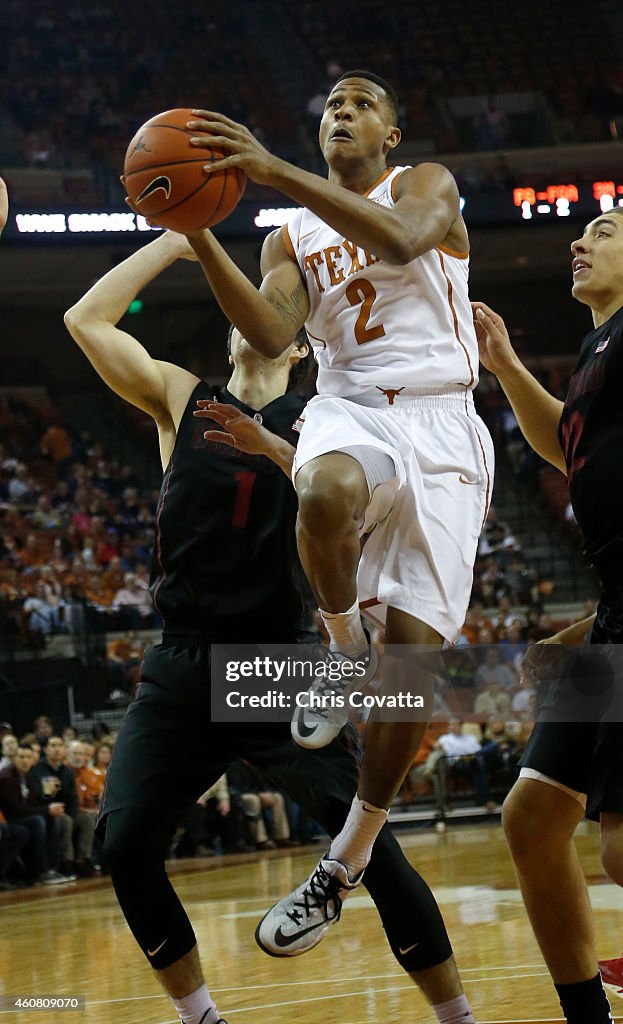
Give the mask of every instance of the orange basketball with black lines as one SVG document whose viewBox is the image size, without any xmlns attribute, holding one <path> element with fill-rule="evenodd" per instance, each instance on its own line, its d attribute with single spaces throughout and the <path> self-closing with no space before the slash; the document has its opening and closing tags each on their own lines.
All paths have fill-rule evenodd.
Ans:
<svg viewBox="0 0 623 1024">
<path fill-rule="evenodd" d="M 209 173 L 204 170 L 205 165 L 229 155 L 218 147 L 196 149 L 190 143 L 190 139 L 203 133 L 186 128 L 187 122 L 194 117 L 191 109 L 177 108 L 159 114 L 147 121 L 137 132 L 131 141 L 125 157 L 124 170 L 126 191 L 136 211 L 160 226 L 185 233 L 213 226 L 223 220 L 235 209 L 243 194 L 247 180 L 244 172 L 236 167 Z"/>
</svg>

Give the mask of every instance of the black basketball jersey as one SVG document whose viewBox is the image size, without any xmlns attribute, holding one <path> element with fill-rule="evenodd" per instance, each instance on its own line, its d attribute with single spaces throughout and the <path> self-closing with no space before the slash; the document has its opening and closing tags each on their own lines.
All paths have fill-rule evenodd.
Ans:
<svg viewBox="0 0 623 1024">
<path fill-rule="evenodd" d="M 203 439 L 206 429 L 219 429 L 215 423 L 192 416 L 198 399 L 209 399 L 232 404 L 247 414 L 258 416 L 267 428 L 295 445 L 299 435 L 292 429 L 306 403 L 304 398 L 291 392 L 279 397 L 257 413 L 224 389 L 200 381 L 192 393 L 180 423 L 172 456 L 163 478 L 156 516 L 156 532 L 152 564 L 151 591 L 154 605 L 163 617 L 165 630 L 172 632 L 201 632 L 216 640 L 246 639 L 231 632 L 236 622 L 278 623 L 283 633 L 301 617 L 302 605 L 293 577 L 298 565 L 294 530 L 297 506 L 295 490 L 283 471 L 266 457 L 247 455 L 223 444 Z"/>
<path fill-rule="evenodd" d="M 618 563 L 613 571 L 618 572 L 623 540 L 623 307 L 602 325 L 589 333 L 583 341 L 578 362 L 569 386 L 559 427 L 559 436 L 565 457 L 572 507 L 585 539 L 585 552 L 590 559 L 598 562 L 600 574 L 611 553 Z"/>
</svg>

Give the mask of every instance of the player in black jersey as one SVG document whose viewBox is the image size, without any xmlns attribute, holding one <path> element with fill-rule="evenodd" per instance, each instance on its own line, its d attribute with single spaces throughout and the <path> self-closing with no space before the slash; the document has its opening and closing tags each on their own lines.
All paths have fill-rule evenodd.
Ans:
<svg viewBox="0 0 623 1024">
<path fill-rule="evenodd" d="M 503 320 L 483 303 L 473 303 L 483 363 L 497 376 L 511 404 L 524 436 L 535 451 L 567 476 L 573 509 L 584 536 L 586 555 L 597 570 L 603 587 L 597 613 L 551 638 L 549 644 L 580 645 L 588 635 L 590 645 L 620 644 L 623 634 L 623 430 L 623 209 L 617 208 L 593 220 L 572 247 L 573 297 L 591 308 L 594 328 L 583 340 L 579 358 L 564 404 L 546 392 L 514 354 Z M 601 822 L 601 862 L 613 881 L 623 886 L 623 723 L 569 716 L 565 712 L 571 692 L 571 667 L 599 657 L 597 649 L 583 653 L 579 661 L 561 648 L 535 649 L 530 664 L 538 669 L 539 654 L 546 664 L 556 658 L 567 666 L 550 690 L 521 762 L 521 775 L 504 804 L 504 825 L 532 924 L 570 1024 L 609 1021 L 611 1012 L 600 980 L 586 883 L 573 841 L 573 832 L 585 813 Z M 612 648 L 609 663 L 618 658 Z"/>
<path fill-rule="evenodd" d="M 305 402 L 288 388 L 289 379 L 308 357 L 308 346 L 298 337 L 277 360 L 259 356 L 235 330 L 231 339 L 232 376 L 226 388 L 216 388 L 176 365 L 153 360 L 138 341 L 116 326 L 135 295 L 177 258 L 194 258 L 184 237 L 167 232 L 112 269 L 65 316 L 69 331 L 104 381 L 119 395 L 150 414 L 157 424 L 164 475 L 157 514 L 152 583 L 154 602 L 164 617 L 163 642 L 147 652 L 138 693 L 122 724 L 108 776 L 100 830 L 105 832 L 105 851 L 117 897 L 131 930 L 186 1024 L 215 1024 L 220 1018 L 204 982 L 193 928 L 167 877 L 164 857 L 177 823 L 205 789 L 239 756 L 263 768 L 276 788 L 283 789 L 333 836 L 342 828 L 356 790 L 359 757 L 351 729 L 321 751 L 304 750 L 292 742 L 289 724 L 210 724 L 210 645 L 211 641 L 296 642 L 300 603 L 293 578 L 294 556 L 295 494 L 287 474 L 247 444 L 233 450 L 193 415 L 196 408 L 215 398 L 252 418 L 261 416 L 264 426 L 282 437 L 283 469 L 288 472 L 296 436 L 291 429 Z M 409 864 L 388 827 L 382 829 L 364 881 L 379 909 L 395 958 L 421 988 L 443 1024 L 469 1024 L 473 1021 L 439 910 L 427 885 Z M 281 955 L 292 955 L 286 942 Z"/>
</svg>

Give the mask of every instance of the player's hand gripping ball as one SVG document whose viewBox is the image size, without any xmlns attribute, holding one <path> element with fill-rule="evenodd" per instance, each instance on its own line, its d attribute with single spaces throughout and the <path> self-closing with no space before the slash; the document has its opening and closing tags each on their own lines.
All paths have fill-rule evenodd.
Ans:
<svg viewBox="0 0 623 1024">
<path fill-rule="evenodd" d="M 143 125 L 131 141 L 126 154 L 124 166 L 124 183 L 132 208 L 151 222 L 178 232 L 186 233 L 213 226 L 223 220 L 235 209 L 243 194 L 247 179 L 244 171 L 237 167 L 231 167 L 210 173 L 203 170 L 206 164 L 230 155 L 219 147 L 203 148 L 199 151 L 190 144 L 190 139 L 201 133 L 186 127 L 187 122 L 193 118 L 192 109 L 180 108 L 158 114 Z"/>
</svg>

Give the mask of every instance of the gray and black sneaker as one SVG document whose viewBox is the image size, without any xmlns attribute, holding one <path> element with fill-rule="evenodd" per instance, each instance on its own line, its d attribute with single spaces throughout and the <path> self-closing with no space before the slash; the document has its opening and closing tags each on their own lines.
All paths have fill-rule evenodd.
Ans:
<svg viewBox="0 0 623 1024">
<path fill-rule="evenodd" d="M 316 946 L 323 938 L 331 925 L 339 920 L 344 898 L 361 883 L 364 872 L 360 872 L 354 879 L 350 879 L 345 865 L 340 861 L 325 856 L 320 861 L 308 879 L 290 894 L 273 906 L 259 923 L 255 933 L 256 942 L 264 952 L 273 957 L 287 957 L 301 955 Z"/>
</svg>

